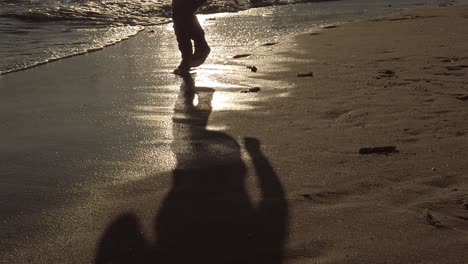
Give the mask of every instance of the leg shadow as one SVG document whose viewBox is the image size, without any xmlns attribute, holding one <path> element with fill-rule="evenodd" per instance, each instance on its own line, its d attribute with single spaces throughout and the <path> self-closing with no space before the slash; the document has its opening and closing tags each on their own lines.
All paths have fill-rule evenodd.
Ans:
<svg viewBox="0 0 468 264">
<path fill-rule="evenodd" d="M 151 252 L 148 245 L 143 236 L 138 219 L 135 215 L 127 213 L 122 215 L 109 226 L 102 237 L 94 263 L 145 263 L 150 259 L 150 255 L 147 255 Z"/>
<path fill-rule="evenodd" d="M 241 157 L 241 147 L 237 141 L 225 133 L 207 130 L 206 126 L 212 109 L 211 102 L 215 90 L 204 87 L 195 87 L 193 77 L 187 75 L 183 80 L 174 111 L 173 122 L 173 142 L 171 146 L 177 160 L 177 165 L 173 173 L 171 188 L 156 216 L 155 227 L 157 240 L 151 247 L 140 234 L 136 216 L 123 215 L 110 226 L 102 238 L 95 263 L 253 263 L 278 264 L 282 263 L 284 246 L 287 230 L 288 209 L 283 188 L 274 170 L 261 150 L 259 140 L 252 138 L 246 138 L 243 143 L 253 162 L 259 181 L 262 196 L 259 205 L 252 204 L 245 187 L 246 167 Z"/>
</svg>

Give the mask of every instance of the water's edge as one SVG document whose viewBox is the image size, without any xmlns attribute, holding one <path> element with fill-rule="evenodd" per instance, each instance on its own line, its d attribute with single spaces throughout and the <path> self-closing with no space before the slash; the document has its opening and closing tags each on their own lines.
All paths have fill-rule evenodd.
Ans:
<svg viewBox="0 0 468 264">
<path fill-rule="evenodd" d="M 84 55 L 102 50 L 105 48 L 115 45 L 131 38 L 146 30 L 148 27 L 159 26 L 167 24 L 172 23 L 172 19 L 168 18 L 163 18 L 160 23 L 155 23 L 150 25 L 144 26 L 140 26 L 141 28 L 136 32 L 116 41 L 96 48 L 92 48 L 81 51 L 60 57 L 56 58 L 52 58 L 42 61 L 21 67 L 10 69 L 11 70 L 0 71 L 0 76 L 26 70 L 65 59 L 77 56 Z M 236 13 L 244 11 L 251 9 L 258 9 L 271 7 L 275 6 L 294 5 L 299 5 L 311 3 L 322 2 L 338 2 L 343 0 L 299 0 L 297 1 L 289 1 L 285 2 L 277 1 L 258 1 L 258 4 L 253 3 L 249 6 L 239 6 L 236 8 L 231 9 L 212 7 L 214 6 L 208 6 L 200 8 L 198 13 L 201 15 L 210 15 L 228 13 Z M 351 21 L 344 21 L 340 23 L 353 22 Z M 330 25 L 327 24 L 323 26 Z M 309 29 L 304 29 L 305 31 Z"/>
<path fill-rule="evenodd" d="M 98 47 L 92 47 L 87 49 L 55 58 L 51 58 L 28 65 L 19 66 L 16 68 L 8 69 L 0 72 L 0 76 L 33 68 L 67 58 L 83 55 L 102 50 L 103 49 L 117 44 L 136 36 L 150 26 L 158 26 L 170 23 L 172 22 L 170 18 L 166 18 L 160 22 L 145 26 L 141 25 L 135 32 L 127 35 L 110 43 L 104 44 Z M 248 10 L 250 9 L 265 8 L 277 5 L 300 5 L 314 2 L 342 2 L 338 0 L 324 0 L 314 1 L 307 0 L 303 1 L 280 2 L 272 1 L 260 1 L 258 5 L 252 4 L 247 7 L 243 6 L 236 9 L 217 8 L 215 7 L 209 6 L 202 8 L 199 13 L 205 15 L 210 15 L 226 13 L 235 13 Z M 415 7 L 417 5 L 431 6 L 434 5 L 440 5 L 440 3 L 436 3 L 434 2 L 430 3 L 415 4 L 408 4 L 408 6 L 404 6 L 399 8 L 395 8 L 385 15 L 397 14 L 406 9 Z M 365 21 L 380 16 L 372 16 L 361 19 L 349 20 L 339 22 L 340 24 L 358 21 Z M 303 28 L 303 32 L 310 30 L 310 28 Z M 325 24 L 320 26 L 326 26 L 331 24 Z M 390 8 L 393 5 L 389 5 Z M 336 23 L 330 23 L 335 25 Z M 297 34 L 298 32 L 292 33 Z"/>
</svg>

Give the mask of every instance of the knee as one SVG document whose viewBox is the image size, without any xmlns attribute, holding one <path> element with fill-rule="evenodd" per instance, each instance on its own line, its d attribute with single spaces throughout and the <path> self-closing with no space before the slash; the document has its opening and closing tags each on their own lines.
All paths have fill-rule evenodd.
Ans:
<svg viewBox="0 0 468 264">
<path fill-rule="evenodd" d="M 196 7 L 194 3 L 194 1 L 180 0 L 173 0 L 172 5 L 172 17 L 174 20 L 177 19 L 182 19 L 185 17 L 189 17 L 193 15 L 196 11 Z"/>
</svg>

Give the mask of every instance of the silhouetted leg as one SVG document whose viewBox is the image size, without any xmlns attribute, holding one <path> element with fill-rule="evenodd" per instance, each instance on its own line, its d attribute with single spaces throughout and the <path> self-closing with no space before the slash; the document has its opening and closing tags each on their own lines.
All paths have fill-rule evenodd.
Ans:
<svg viewBox="0 0 468 264">
<path fill-rule="evenodd" d="M 195 15 L 193 16 L 192 25 L 191 38 L 193 39 L 195 48 L 194 54 L 192 60 L 191 66 L 193 67 L 197 67 L 204 63 L 209 54 L 211 50 L 205 38 L 205 33 L 198 20 L 196 16 Z"/>
<path fill-rule="evenodd" d="M 190 69 L 190 64 L 191 64 L 193 48 L 192 46 L 190 29 L 191 27 L 191 23 L 189 19 L 184 18 L 180 18 L 177 22 L 174 22 L 174 28 L 179 49 L 181 53 L 182 60 L 179 67 L 180 68 Z"/>
<path fill-rule="evenodd" d="M 172 0 L 172 17 L 174 25 L 174 29 L 175 33 L 182 59 L 181 63 L 178 68 L 184 71 L 189 72 L 191 62 L 193 54 L 193 49 L 191 40 L 193 27 L 193 18 L 196 8 L 194 1 L 178 0 Z M 174 73 L 178 74 L 176 71 Z"/>
</svg>

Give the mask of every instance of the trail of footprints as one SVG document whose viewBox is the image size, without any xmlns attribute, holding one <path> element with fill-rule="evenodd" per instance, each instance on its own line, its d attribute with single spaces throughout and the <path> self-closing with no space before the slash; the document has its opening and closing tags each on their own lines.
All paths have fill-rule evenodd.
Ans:
<svg viewBox="0 0 468 264">
<path fill-rule="evenodd" d="M 429 73 L 430 72 L 435 78 L 422 77 L 414 78 L 403 78 L 402 81 L 395 81 L 399 77 L 396 71 L 390 68 L 382 68 L 377 73 L 378 75 L 374 78 L 378 80 L 380 79 L 389 80 L 389 84 L 384 87 L 391 86 L 400 86 L 415 83 L 430 83 L 434 85 L 442 86 L 444 85 L 444 81 L 437 77 L 464 77 L 468 75 L 468 57 L 449 57 L 439 56 L 434 58 L 439 62 L 424 66 L 420 68 Z M 374 61 L 376 64 L 398 62 L 404 59 L 397 57 L 378 59 Z M 468 101 L 468 93 L 464 94 L 456 93 L 458 94 L 450 94 L 458 100 Z"/>
</svg>

